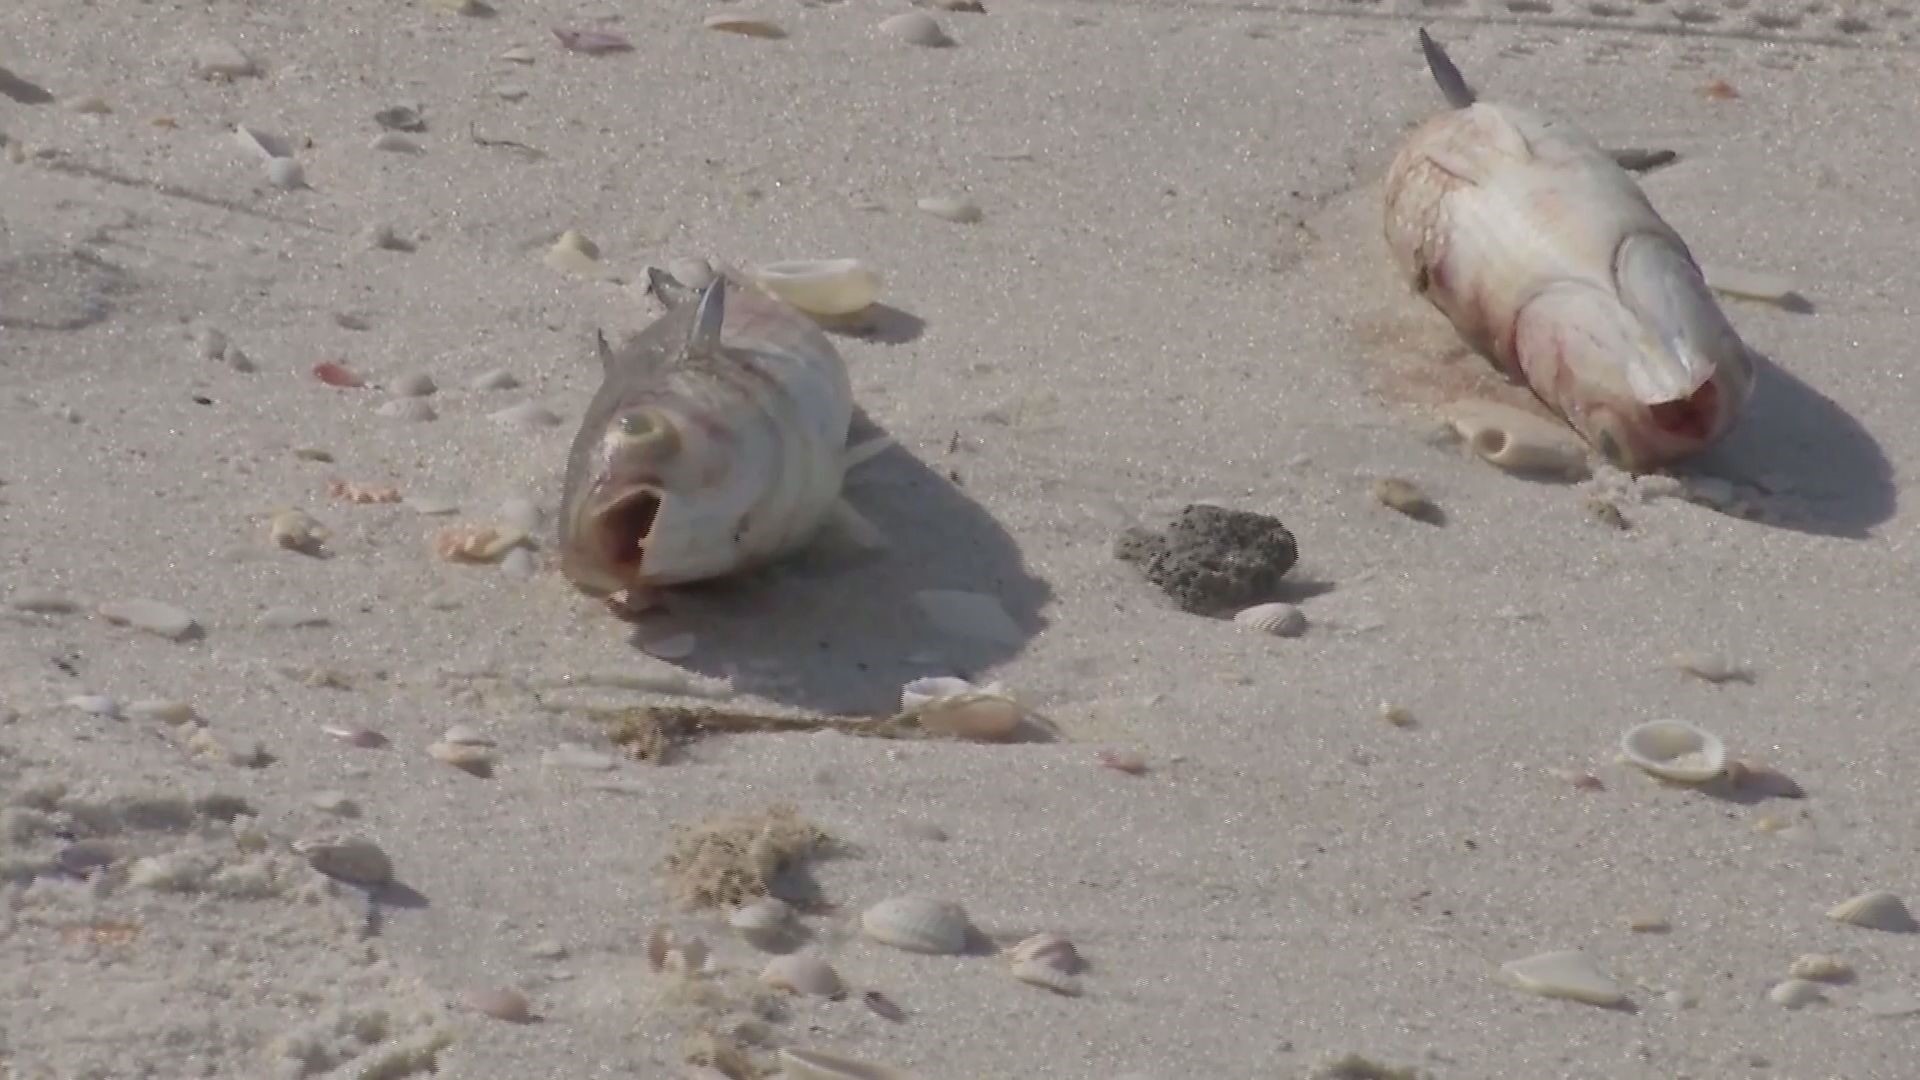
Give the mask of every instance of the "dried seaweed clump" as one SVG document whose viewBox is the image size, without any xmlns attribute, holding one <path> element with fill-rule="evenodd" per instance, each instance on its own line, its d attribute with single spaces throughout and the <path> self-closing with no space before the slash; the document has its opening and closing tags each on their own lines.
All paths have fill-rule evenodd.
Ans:
<svg viewBox="0 0 1920 1080">
<path fill-rule="evenodd" d="M 673 901 L 687 908 L 728 908 L 768 895 L 773 880 L 805 859 L 824 852 L 833 840 L 827 833 L 786 806 L 775 806 L 761 812 L 720 816 L 680 830 L 662 864 Z"/>
</svg>

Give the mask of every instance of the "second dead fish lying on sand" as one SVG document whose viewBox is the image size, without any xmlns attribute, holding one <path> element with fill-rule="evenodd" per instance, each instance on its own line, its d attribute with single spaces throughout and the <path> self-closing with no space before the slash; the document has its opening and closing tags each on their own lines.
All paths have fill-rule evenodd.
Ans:
<svg viewBox="0 0 1920 1080">
<path fill-rule="evenodd" d="M 1389 166 L 1385 187 L 1386 238 L 1395 259 L 1416 290 L 1447 316 L 1461 337 L 1514 381 L 1522 382 L 1616 467 L 1645 472 L 1702 450 L 1730 430 L 1751 397 L 1753 357 L 1718 305 L 1690 251 L 1629 175 L 1586 135 L 1562 121 L 1504 105 L 1481 103 L 1442 49 L 1422 30 L 1419 35 L 1431 72 L 1452 108 L 1419 126 Z"/>
<path fill-rule="evenodd" d="M 841 498 L 846 469 L 888 444 L 883 438 L 847 447 L 854 403 L 844 361 L 809 317 L 767 293 L 720 275 L 697 294 L 655 270 L 655 290 L 670 311 L 616 350 L 600 339 L 604 381 L 589 405 L 569 456 L 558 526 L 562 573 L 581 591 L 602 598 L 624 593 L 628 606 L 640 606 L 651 590 L 755 569 L 803 546 L 836 514 L 870 531 Z"/>
</svg>

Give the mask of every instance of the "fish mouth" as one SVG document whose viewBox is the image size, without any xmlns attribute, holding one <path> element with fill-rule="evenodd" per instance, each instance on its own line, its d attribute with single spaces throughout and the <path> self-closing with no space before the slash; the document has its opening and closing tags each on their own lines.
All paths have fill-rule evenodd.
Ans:
<svg viewBox="0 0 1920 1080">
<path fill-rule="evenodd" d="M 1648 405 L 1648 411 L 1654 426 L 1668 435 L 1687 440 L 1703 442 L 1712 434 L 1718 418 L 1720 391 L 1717 380 L 1710 378 L 1685 398 Z"/>
<path fill-rule="evenodd" d="M 593 596 L 606 596 L 643 584 L 641 570 L 647 551 L 647 543 L 662 507 L 662 493 L 655 488 L 641 487 L 615 499 L 609 500 L 584 515 L 578 541 L 567 559 L 569 576 L 581 591 Z"/>
</svg>

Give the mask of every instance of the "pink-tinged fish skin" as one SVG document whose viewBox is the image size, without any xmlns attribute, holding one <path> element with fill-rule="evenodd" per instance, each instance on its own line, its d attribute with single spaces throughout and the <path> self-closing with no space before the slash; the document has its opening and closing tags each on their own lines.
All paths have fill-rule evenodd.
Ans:
<svg viewBox="0 0 1920 1080">
<path fill-rule="evenodd" d="M 1752 396 L 1753 356 L 1724 315 L 1684 241 L 1658 214 L 1634 180 L 1586 135 L 1556 119 L 1476 100 L 1423 31 L 1435 75 L 1455 107 L 1426 121 L 1410 136 L 1389 166 L 1385 186 L 1385 235 L 1394 259 L 1413 287 L 1449 320 L 1463 339 L 1513 381 L 1523 383 L 1615 466 L 1638 472 L 1658 468 L 1707 448 L 1733 427 Z"/>
<path fill-rule="evenodd" d="M 591 402 L 570 450 L 558 523 L 561 572 L 581 591 L 597 596 L 648 591 L 753 570 L 810 540 L 841 499 L 852 410 L 851 386 L 843 361 L 809 318 L 757 289 L 722 279 L 718 307 L 708 308 L 712 292 L 681 302 L 617 350 L 601 344 L 604 382 Z"/>
</svg>

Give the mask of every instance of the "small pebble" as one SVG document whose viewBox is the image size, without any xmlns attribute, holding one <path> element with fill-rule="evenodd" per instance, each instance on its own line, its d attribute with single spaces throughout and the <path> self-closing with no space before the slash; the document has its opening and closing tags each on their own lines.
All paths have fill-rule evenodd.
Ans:
<svg viewBox="0 0 1920 1080">
<path fill-rule="evenodd" d="M 328 727 L 323 729 L 325 733 L 353 747 L 365 749 L 381 748 L 388 744 L 387 738 L 379 732 L 370 729 L 357 727 Z"/>
<path fill-rule="evenodd" d="M 108 695 L 74 695 L 65 700 L 69 706 L 92 715 L 113 718 L 120 716 L 121 708 L 117 700 Z"/>
<path fill-rule="evenodd" d="M 391 388 L 395 395 L 401 397 L 425 397 L 434 394 L 438 388 L 432 377 L 425 373 L 409 373 L 396 379 Z"/>
<path fill-rule="evenodd" d="M 103 603 L 98 613 L 111 624 L 130 627 L 173 640 L 183 640 L 195 634 L 200 628 L 191 613 L 175 606 L 147 599 Z"/>
<path fill-rule="evenodd" d="M 494 746 L 496 742 L 471 726 L 463 724 L 455 724 L 444 731 L 441 737 L 443 743 L 465 746 Z"/>
<path fill-rule="evenodd" d="M 381 416 L 404 422 L 427 422 L 437 419 L 437 411 L 425 399 L 417 397 L 400 397 L 388 401 L 377 407 L 376 412 Z"/>
<path fill-rule="evenodd" d="M 1853 970 L 1849 965 L 1835 957 L 1823 954 L 1804 954 L 1794 960 L 1789 969 L 1789 975 L 1795 979 L 1838 983 L 1850 980 L 1853 976 Z"/>
<path fill-rule="evenodd" d="M 275 157 L 266 164 L 266 176 L 269 183 L 276 188 L 287 190 L 303 188 L 307 186 L 303 168 L 296 159 Z"/>
<path fill-rule="evenodd" d="M 371 249 L 404 252 L 415 251 L 415 243 L 399 236 L 391 224 L 377 223 L 368 227 L 363 234 L 366 245 Z"/>
<path fill-rule="evenodd" d="M 931 196 L 917 200 L 917 208 L 923 212 L 949 222 L 963 224 L 974 224 L 983 220 L 983 212 L 976 202 L 962 197 L 944 196 Z"/>
<path fill-rule="evenodd" d="M 430 745 L 426 751 L 433 758 L 469 774 L 483 779 L 491 777 L 497 757 L 489 747 L 481 745 L 454 743 L 442 741 Z"/>
<path fill-rule="evenodd" d="M 196 710 L 188 703 L 167 699 L 144 699 L 130 703 L 126 709 L 127 715 L 135 719 L 162 722 L 178 726 L 198 721 Z"/>
<path fill-rule="evenodd" d="M 470 1010 L 502 1021 L 514 1023 L 526 1023 L 532 1020 L 531 1004 L 524 994 L 509 988 L 485 988 L 467 991 L 462 998 L 463 1004 Z"/>
<path fill-rule="evenodd" d="M 228 80 L 260 74 L 254 61 L 237 47 L 225 41 L 214 40 L 201 43 L 194 49 L 193 68 L 196 74 L 202 78 L 218 80 Z"/>
<path fill-rule="evenodd" d="M 715 273 L 707 259 L 695 257 L 675 258 L 668 262 L 665 269 L 669 276 L 690 289 L 698 290 L 703 289 L 715 279 Z"/>
<path fill-rule="evenodd" d="M 480 391 L 499 391 L 517 388 L 520 384 L 518 379 L 507 369 L 493 369 L 474 378 L 470 384 L 472 389 Z"/>
<path fill-rule="evenodd" d="M 498 423 L 511 426 L 544 427 L 556 426 L 562 422 L 560 417 L 536 402 L 527 402 L 517 405 L 508 407 L 489 414 L 489 418 Z"/>
<path fill-rule="evenodd" d="M 611 755 L 598 752 L 579 744 L 566 743 L 543 753 L 541 759 L 543 767 L 573 771 L 608 771 L 617 767 L 619 761 Z"/>
<path fill-rule="evenodd" d="M 1671 926 L 1667 919 L 1658 915 L 1650 914 L 1641 914 L 1629 918 L 1628 927 L 1631 931 L 1638 933 L 1669 933 Z"/>
<path fill-rule="evenodd" d="M 378 887 L 394 881 L 394 872 L 390 859 L 376 843 L 359 837 L 337 837 L 327 836 L 296 841 L 293 848 L 305 857 L 312 868 L 329 877 L 351 884 L 366 887 Z"/>
<path fill-rule="evenodd" d="M 514 47 L 501 52 L 496 58 L 505 61 L 527 65 L 535 64 L 536 57 L 533 51 L 525 47 Z"/>
<path fill-rule="evenodd" d="M 372 138 L 369 143 L 369 149 L 379 151 L 408 154 L 419 154 L 423 152 L 421 145 L 413 139 L 394 131 L 386 131 Z"/>
<path fill-rule="evenodd" d="M 532 551 L 523 546 L 509 551 L 501 558 L 500 567 L 503 574 L 519 580 L 528 580 L 536 576 L 538 569 L 536 558 Z"/>
<path fill-rule="evenodd" d="M 537 959 L 550 960 L 564 959 L 568 954 L 567 947 L 558 941 L 546 940 L 537 943 L 529 949 L 529 955 Z"/>
<path fill-rule="evenodd" d="M 1411 482 L 1400 478 L 1389 477 L 1376 480 L 1372 488 L 1374 498 L 1383 505 L 1413 519 L 1432 524 L 1441 524 L 1444 519 L 1442 511 L 1421 489 Z"/>
<path fill-rule="evenodd" d="M 1797 1009 L 1809 1004 L 1825 1000 L 1824 995 L 1817 984 L 1804 979 L 1792 978 L 1778 983 L 1769 990 L 1767 996 L 1770 1001 L 1790 1009 Z"/>
<path fill-rule="evenodd" d="M 525 99 L 529 94 L 529 90 L 524 86 L 517 84 L 502 84 L 493 89 L 494 95 L 506 101 L 515 102 Z"/>
<path fill-rule="evenodd" d="M 1414 726 L 1415 718 L 1411 710 L 1404 706 L 1391 703 L 1383 703 L 1379 708 L 1379 715 L 1382 720 L 1391 725 L 1398 728 L 1409 728 Z"/>
<path fill-rule="evenodd" d="M 538 530 L 543 518 L 542 512 L 535 502 L 522 496 L 514 496 L 503 501 L 497 513 L 498 522 L 505 527 L 523 532 L 532 533 Z"/>
<path fill-rule="evenodd" d="M 225 356 L 229 343 L 225 333 L 215 327 L 203 327 L 195 334 L 195 346 L 197 354 L 201 359 L 219 360 Z"/>
</svg>

